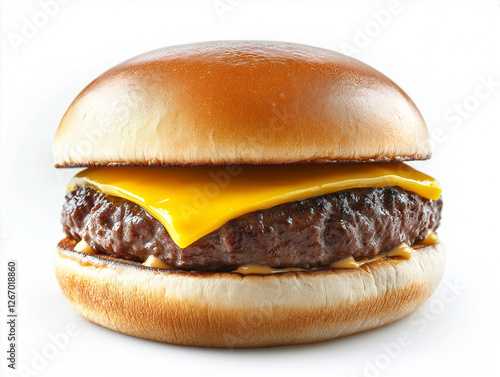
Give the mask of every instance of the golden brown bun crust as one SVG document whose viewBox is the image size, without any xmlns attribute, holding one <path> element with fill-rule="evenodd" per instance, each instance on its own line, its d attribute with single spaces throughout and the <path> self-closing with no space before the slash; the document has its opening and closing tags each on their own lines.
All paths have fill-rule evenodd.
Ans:
<svg viewBox="0 0 500 377">
<path fill-rule="evenodd" d="M 64 116 L 56 133 L 54 147 L 55 163 L 57 167 L 73 166 L 271 164 L 312 162 L 365 161 L 398 161 L 429 158 L 430 146 L 427 128 L 416 106 L 396 84 L 376 70 L 356 60 L 335 52 L 313 47 L 288 43 L 247 41 L 224 41 L 170 47 L 146 53 L 123 63 L 104 73 L 84 89 L 73 102 Z"/>
<path fill-rule="evenodd" d="M 404 317 L 417 309 L 436 289 L 444 269 L 444 251 L 441 244 L 419 248 L 410 259 L 390 258 L 366 264 L 355 270 L 330 270 L 286 273 L 275 275 L 242 275 L 230 273 L 201 273 L 161 270 L 109 257 L 88 255 L 72 251 L 64 241 L 59 244 L 55 260 L 56 277 L 65 296 L 76 311 L 90 321 L 113 330 L 137 337 L 176 344 L 209 347 L 245 348 L 310 343 L 332 339 L 379 327 Z"/>
</svg>

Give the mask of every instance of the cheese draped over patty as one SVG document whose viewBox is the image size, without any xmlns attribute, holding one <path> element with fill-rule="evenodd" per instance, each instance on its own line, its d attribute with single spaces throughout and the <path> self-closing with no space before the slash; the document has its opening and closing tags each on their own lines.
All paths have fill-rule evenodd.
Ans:
<svg viewBox="0 0 500 377">
<path fill-rule="evenodd" d="M 90 186 L 106 194 L 123 198 L 138 204 L 163 224 L 178 247 L 184 248 L 233 219 L 248 213 L 285 203 L 349 189 L 368 187 L 398 186 L 426 198 L 435 200 L 439 199 L 441 192 L 440 184 L 434 179 L 402 163 L 358 163 L 356 164 L 316 164 L 288 165 L 193 167 L 106 167 L 86 169 L 75 176 L 68 185 L 67 190 L 72 191 L 81 186 Z"/>
</svg>

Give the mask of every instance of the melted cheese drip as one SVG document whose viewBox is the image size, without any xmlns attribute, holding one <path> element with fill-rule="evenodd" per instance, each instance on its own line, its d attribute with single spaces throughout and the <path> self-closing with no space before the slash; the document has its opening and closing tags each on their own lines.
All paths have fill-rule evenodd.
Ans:
<svg viewBox="0 0 500 377">
<path fill-rule="evenodd" d="M 427 235 L 425 239 L 420 242 L 419 244 L 427 246 L 436 244 L 438 241 L 438 237 L 435 232 L 431 231 L 427 234 Z"/>
<path fill-rule="evenodd" d="M 107 194 L 124 198 L 141 206 L 164 225 L 174 241 L 179 247 L 184 248 L 209 233 L 219 228 L 228 221 L 247 213 L 285 203 L 343 190 L 365 187 L 399 186 L 427 198 L 437 200 L 442 192 L 438 182 L 432 178 L 402 163 L 361 163 L 357 164 L 323 164 L 247 166 L 197 167 L 169 167 L 135 168 L 119 167 L 89 168 L 76 175 L 68 185 L 68 192 L 80 186 L 91 186 Z"/>
<path fill-rule="evenodd" d="M 88 245 L 88 243 L 82 239 L 82 240 L 78 242 L 75 246 L 73 250 L 77 252 L 79 252 L 87 254 L 96 254 L 97 252 Z"/>
<path fill-rule="evenodd" d="M 358 268 L 364 264 L 390 257 L 401 257 L 406 259 L 410 259 L 414 250 L 409 246 L 403 243 L 399 246 L 386 253 L 382 253 L 373 257 L 368 257 L 357 260 L 351 257 L 338 261 L 329 266 L 330 268 L 345 269 L 354 269 Z M 324 267 L 306 269 L 298 268 L 287 268 L 275 269 L 266 266 L 252 265 L 240 267 L 232 272 L 245 275 L 250 274 L 270 274 L 297 271 L 309 271 L 321 269 L 326 269 Z"/>
<path fill-rule="evenodd" d="M 407 259 L 411 258 L 415 250 L 411 247 L 404 243 L 401 244 L 388 252 L 379 254 L 373 257 L 368 257 L 356 260 L 352 257 L 349 257 L 331 264 L 329 268 L 335 269 L 354 269 L 358 268 L 364 264 L 384 259 L 390 257 L 401 257 Z M 266 275 L 288 272 L 303 271 L 311 271 L 328 268 L 329 267 L 322 267 L 306 269 L 304 268 L 272 268 L 267 266 L 257 265 L 245 265 L 230 272 L 245 275 L 253 274 Z M 151 254 L 144 263 L 141 263 L 146 266 L 170 270 L 176 269 L 175 268 L 163 262 Z M 437 236 L 434 232 L 430 231 L 427 237 L 417 245 L 426 246 L 433 245 L 439 241 Z"/>
<path fill-rule="evenodd" d="M 150 255 L 143 264 L 144 266 L 170 270 L 174 269 L 174 268 L 166 263 L 165 263 L 158 258 L 153 255 Z"/>
</svg>

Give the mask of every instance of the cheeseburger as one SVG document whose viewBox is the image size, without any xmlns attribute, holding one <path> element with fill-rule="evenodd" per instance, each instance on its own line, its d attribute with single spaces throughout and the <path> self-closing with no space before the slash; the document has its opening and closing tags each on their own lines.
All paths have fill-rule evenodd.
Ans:
<svg viewBox="0 0 500 377">
<path fill-rule="evenodd" d="M 439 183 L 403 162 L 430 158 L 428 130 L 420 113 L 408 96 L 387 77 L 359 61 L 328 50 L 289 43 L 244 41 L 224 41 L 170 47 L 143 54 L 111 69 L 90 83 L 69 106 L 57 130 L 54 143 L 56 168 L 85 167 L 69 183 L 61 217 L 65 236 L 56 247 L 55 270 L 59 286 L 72 307 L 88 321 L 131 336 L 176 344 L 210 347 L 258 347 L 318 342 L 376 328 L 402 318 L 416 310 L 435 291 L 444 270 L 444 250 L 435 233 L 441 218 L 442 199 Z"/>
</svg>

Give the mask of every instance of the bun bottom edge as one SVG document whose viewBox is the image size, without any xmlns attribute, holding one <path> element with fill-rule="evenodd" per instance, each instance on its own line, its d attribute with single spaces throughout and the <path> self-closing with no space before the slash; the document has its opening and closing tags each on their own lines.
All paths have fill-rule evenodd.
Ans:
<svg viewBox="0 0 500 377">
<path fill-rule="evenodd" d="M 190 346 L 226 348 L 250 348 L 312 343 L 334 339 L 380 327 L 398 320 L 412 313 L 430 297 L 437 287 L 444 272 L 445 252 L 441 243 L 417 249 L 410 259 L 389 258 L 365 264 L 356 269 L 339 269 L 264 275 L 242 275 L 231 273 L 201 273 L 160 270 L 113 258 L 78 253 L 68 249 L 62 243 L 57 247 L 54 264 L 57 281 L 64 295 L 76 312 L 89 321 L 109 329 L 132 336 L 167 343 Z"/>
</svg>

